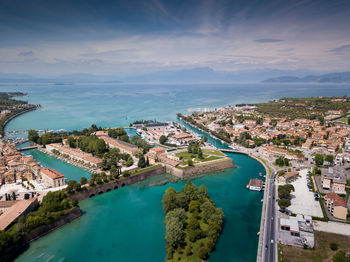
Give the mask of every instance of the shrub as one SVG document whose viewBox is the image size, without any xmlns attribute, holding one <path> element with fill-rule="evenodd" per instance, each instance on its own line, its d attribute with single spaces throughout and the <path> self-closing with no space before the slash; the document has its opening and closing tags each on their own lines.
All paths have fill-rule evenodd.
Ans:
<svg viewBox="0 0 350 262">
<path fill-rule="evenodd" d="M 329 245 L 330 249 L 334 251 L 338 250 L 338 244 L 334 242 L 331 242 Z"/>
</svg>

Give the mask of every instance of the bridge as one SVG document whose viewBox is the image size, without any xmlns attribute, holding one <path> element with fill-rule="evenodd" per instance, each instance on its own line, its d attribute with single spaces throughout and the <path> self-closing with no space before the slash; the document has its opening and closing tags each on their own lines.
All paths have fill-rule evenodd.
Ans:
<svg viewBox="0 0 350 262">
<path fill-rule="evenodd" d="M 19 151 L 20 151 L 32 149 L 36 149 L 39 147 L 37 146 L 28 146 L 26 147 L 20 147 L 16 149 Z"/>
<path fill-rule="evenodd" d="M 217 149 L 220 151 L 224 153 L 236 153 L 243 154 L 247 154 L 247 153 L 234 149 Z"/>
</svg>

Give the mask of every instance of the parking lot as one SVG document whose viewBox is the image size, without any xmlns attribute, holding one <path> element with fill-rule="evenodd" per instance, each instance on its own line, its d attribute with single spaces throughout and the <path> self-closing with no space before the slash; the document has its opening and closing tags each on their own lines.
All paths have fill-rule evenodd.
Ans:
<svg viewBox="0 0 350 262">
<path fill-rule="evenodd" d="M 299 172 L 300 177 L 291 183 L 295 188 L 295 192 L 291 193 L 292 197 L 291 202 L 291 206 L 287 208 L 292 212 L 298 214 L 308 215 L 318 217 L 324 217 L 319 202 L 315 200 L 313 192 L 310 192 L 307 186 L 307 175 L 308 169 L 304 169 Z"/>
</svg>

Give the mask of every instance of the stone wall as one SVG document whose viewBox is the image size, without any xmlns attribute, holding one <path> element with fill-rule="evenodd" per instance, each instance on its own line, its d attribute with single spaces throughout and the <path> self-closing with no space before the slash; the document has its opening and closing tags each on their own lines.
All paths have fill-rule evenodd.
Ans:
<svg viewBox="0 0 350 262">
<path fill-rule="evenodd" d="M 60 218 L 56 221 L 48 225 L 43 225 L 36 228 L 31 231 L 24 236 L 20 241 L 6 249 L 0 253 L 0 262 L 7 262 L 12 261 L 23 251 L 29 247 L 29 243 L 41 237 L 62 226 L 78 218 L 82 215 L 81 211 L 79 207 L 73 209 L 68 213 Z"/>
<path fill-rule="evenodd" d="M 182 179 L 186 179 L 192 176 L 204 174 L 222 170 L 229 168 L 233 168 L 234 166 L 233 160 L 229 158 L 225 158 L 219 160 L 201 163 L 194 166 L 183 169 L 173 167 L 169 166 L 166 167 L 166 172 Z"/>
<path fill-rule="evenodd" d="M 165 167 L 160 167 L 158 168 L 146 171 L 136 175 L 121 179 L 115 182 L 113 182 L 99 186 L 94 187 L 85 191 L 77 193 L 71 196 L 72 198 L 80 201 L 81 200 L 101 194 L 128 185 L 139 182 L 156 175 L 163 174 L 166 172 Z"/>
</svg>

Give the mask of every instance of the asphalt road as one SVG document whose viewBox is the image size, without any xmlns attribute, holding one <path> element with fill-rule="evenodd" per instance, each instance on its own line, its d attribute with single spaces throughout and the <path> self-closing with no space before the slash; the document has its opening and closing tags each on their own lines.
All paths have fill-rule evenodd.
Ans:
<svg viewBox="0 0 350 262">
<path fill-rule="evenodd" d="M 269 189 L 270 187 L 269 194 L 267 200 L 268 201 L 267 205 L 266 220 L 266 224 L 264 241 L 265 243 L 264 249 L 265 249 L 263 261 L 266 262 L 275 262 L 276 256 L 275 254 L 276 246 L 275 225 L 276 221 L 275 213 L 276 211 L 275 205 L 276 201 L 275 189 L 276 185 L 275 184 L 276 174 L 277 173 L 273 172 L 269 181 Z"/>
</svg>

